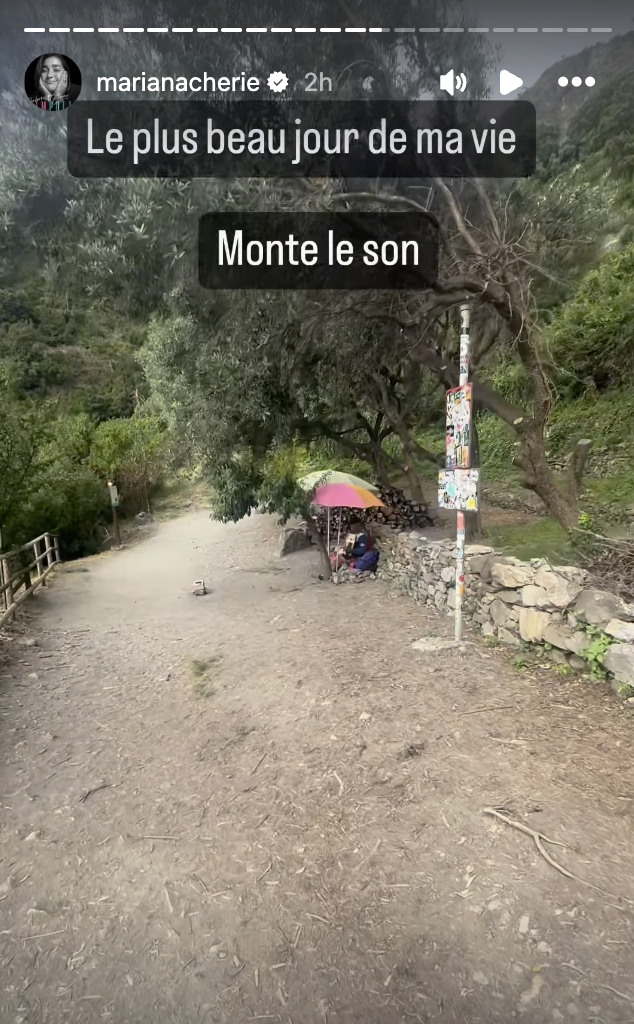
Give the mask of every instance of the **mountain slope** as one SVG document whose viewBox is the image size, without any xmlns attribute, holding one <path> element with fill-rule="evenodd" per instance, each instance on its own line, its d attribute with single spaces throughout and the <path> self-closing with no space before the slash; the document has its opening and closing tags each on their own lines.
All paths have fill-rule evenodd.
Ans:
<svg viewBox="0 0 634 1024">
<path fill-rule="evenodd" d="M 579 53 L 565 58 L 548 68 L 533 86 L 523 92 L 520 97 L 535 104 L 539 121 L 565 128 L 574 115 L 592 95 L 593 89 L 584 85 L 576 88 L 570 85 L 564 87 L 558 86 L 558 80 L 562 75 L 571 80 L 576 74 L 584 80 L 588 76 L 594 76 L 597 88 L 601 88 L 611 79 L 630 73 L 634 67 L 634 31 L 587 48 Z"/>
</svg>

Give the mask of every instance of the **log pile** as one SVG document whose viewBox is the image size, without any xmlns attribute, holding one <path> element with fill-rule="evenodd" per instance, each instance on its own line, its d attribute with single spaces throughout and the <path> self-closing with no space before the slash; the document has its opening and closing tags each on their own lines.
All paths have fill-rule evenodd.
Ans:
<svg viewBox="0 0 634 1024">
<path fill-rule="evenodd" d="M 379 495 L 386 507 L 374 507 L 366 510 L 351 508 L 331 508 L 330 513 L 330 533 L 336 535 L 339 527 L 342 535 L 348 532 L 352 522 L 361 522 L 369 525 L 373 523 L 385 525 L 397 530 L 413 529 L 433 525 L 433 519 L 427 505 L 414 502 L 407 498 L 402 491 L 394 488 L 385 488 Z M 327 511 L 321 508 L 316 519 L 321 534 L 325 535 L 327 527 Z"/>
</svg>

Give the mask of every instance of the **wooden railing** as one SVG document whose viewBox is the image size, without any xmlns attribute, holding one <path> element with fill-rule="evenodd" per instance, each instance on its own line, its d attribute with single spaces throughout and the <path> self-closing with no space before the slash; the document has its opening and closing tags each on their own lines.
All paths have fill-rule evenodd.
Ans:
<svg viewBox="0 0 634 1024">
<path fill-rule="evenodd" d="M 18 606 L 30 596 L 40 585 L 45 586 L 47 577 L 60 560 L 59 542 L 56 536 L 46 533 L 14 550 L 0 555 L 0 627 L 13 616 Z"/>
</svg>

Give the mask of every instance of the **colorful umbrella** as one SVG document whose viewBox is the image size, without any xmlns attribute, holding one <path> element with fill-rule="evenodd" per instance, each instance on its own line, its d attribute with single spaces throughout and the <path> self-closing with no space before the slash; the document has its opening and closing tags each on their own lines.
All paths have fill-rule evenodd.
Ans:
<svg viewBox="0 0 634 1024">
<path fill-rule="evenodd" d="M 383 502 L 366 488 L 345 483 L 328 483 L 316 488 L 313 499 L 315 503 L 326 507 L 347 507 L 364 509 L 377 506 L 384 506 Z"/>
<path fill-rule="evenodd" d="M 355 475 L 339 471 L 331 470 L 321 470 L 312 472 L 299 481 L 300 485 L 307 491 L 313 490 L 317 485 L 334 484 L 348 484 L 352 486 L 360 487 L 372 493 L 379 494 L 379 488 Z"/>
</svg>

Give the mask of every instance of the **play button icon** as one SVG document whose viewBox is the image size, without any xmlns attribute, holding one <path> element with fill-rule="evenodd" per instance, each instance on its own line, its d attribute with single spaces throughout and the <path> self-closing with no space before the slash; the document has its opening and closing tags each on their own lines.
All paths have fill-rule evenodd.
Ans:
<svg viewBox="0 0 634 1024">
<path fill-rule="evenodd" d="M 523 86 L 523 80 L 519 77 L 503 69 L 500 73 L 500 92 L 502 96 L 507 95 Z"/>
</svg>

